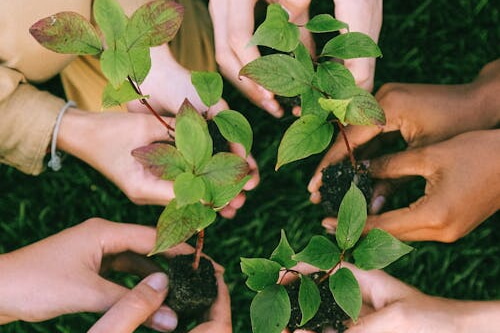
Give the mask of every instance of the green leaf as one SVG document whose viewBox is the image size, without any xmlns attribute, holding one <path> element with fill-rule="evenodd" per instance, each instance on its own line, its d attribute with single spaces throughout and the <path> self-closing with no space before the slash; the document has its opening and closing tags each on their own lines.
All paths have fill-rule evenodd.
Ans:
<svg viewBox="0 0 500 333">
<path fill-rule="evenodd" d="M 195 168 L 195 171 L 201 170 L 205 163 L 209 161 L 212 155 L 213 143 L 208 131 L 208 127 L 206 121 L 198 113 L 188 100 L 185 100 L 181 107 L 179 112 L 176 117 L 176 138 L 175 140 L 177 148 L 188 162 Z"/>
<path fill-rule="evenodd" d="M 143 82 L 150 70 L 151 64 L 150 51 L 148 47 L 135 47 L 128 50 L 128 54 L 130 67 L 128 71 L 132 80 L 139 84 Z"/>
<path fill-rule="evenodd" d="M 231 200 L 235 198 L 237 194 L 241 192 L 244 186 L 252 176 L 248 175 L 236 183 L 232 184 L 224 185 L 217 185 L 212 183 L 206 179 L 204 179 L 206 182 L 206 193 L 205 200 L 213 205 L 214 209 L 219 209 L 227 205 Z"/>
<path fill-rule="evenodd" d="M 180 27 L 183 19 L 184 9 L 182 6 L 174 1 L 156 0 L 147 3 L 138 8 L 131 17 L 128 23 L 126 33 L 127 44 L 129 48 L 138 47 L 150 47 L 162 45 L 172 40 Z"/>
<path fill-rule="evenodd" d="M 296 265 L 298 261 L 291 259 L 295 253 L 288 241 L 284 230 L 282 228 L 281 233 L 281 237 L 280 241 L 278 245 L 274 250 L 270 257 L 270 259 L 277 262 L 282 266 L 289 269 Z"/>
<path fill-rule="evenodd" d="M 283 165 L 309 156 L 322 151 L 328 146 L 333 135 L 333 125 L 318 117 L 312 114 L 308 114 L 297 119 L 286 131 L 278 149 L 278 154 L 277 163 L 275 169 L 277 170 Z"/>
<path fill-rule="evenodd" d="M 174 182 L 174 191 L 177 203 L 177 208 L 190 204 L 198 202 L 204 196 L 205 192 L 205 183 L 202 178 L 194 175 L 190 172 L 184 172 L 177 176 Z"/>
<path fill-rule="evenodd" d="M 220 74 L 215 72 L 210 72 L 193 71 L 191 74 L 191 81 L 195 88 L 203 103 L 209 107 L 216 104 L 220 100 L 222 96 L 223 87 L 223 83 L 222 78 Z"/>
<path fill-rule="evenodd" d="M 251 324 L 253 333 L 281 333 L 286 326 L 291 316 L 291 311 L 290 300 L 284 286 L 275 284 L 275 285 L 270 286 L 257 294 L 252 301 L 250 308 Z"/>
<path fill-rule="evenodd" d="M 321 92 L 315 89 L 311 88 L 301 94 L 301 115 L 304 116 L 310 114 L 312 114 L 323 120 L 327 121 L 326 120 L 329 114 L 329 113 L 320 106 L 319 100 L 322 96 Z"/>
<path fill-rule="evenodd" d="M 337 31 L 343 29 L 348 29 L 348 25 L 345 23 L 336 19 L 332 16 L 328 14 L 320 14 L 315 16 L 307 23 L 306 22 L 305 28 L 314 33 L 318 33 L 329 32 Z"/>
<path fill-rule="evenodd" d="M 116 49 L 116 45 L 119 39 L 123 37 L 126 29 L 128 19 L 119 3 L 115 0 L 94 0 L 93 5 L 93 12 L 94 18 L 100 29 L 104 35 L 108 49 Z"/>
<path fill-rule="evenodd" d="M 354 92 L 351 103 L 348 106 L 345 119 L 347 123 L 354 125 L 384 125 L 386 121 L 384 112 L 373 95 L 366 91 L 357 87 L 351 88 Z"/>
<path fill-rule="evenodd" d="M 372 229 L 365 238 L 361 240 L 354 250 L 353 253 L 356 265 L 360 268 L 366 270 L 377 269 L 381 269 L 387 266 L 401 257 L 412 251 L 414 248 L 400 241 L 388 233 L 380 229 Z"/>
<path fill-rule="evenodd" d="M 362 304 L 362 297 L 359 285 L 353 273 L 348 268 L 341 268 L 329 278 L 329 288 L 333 295 L 336 302 L 349 317 L 355 321 L 358 319 Z"/>
<path fill-rule="evenodd" d="M 137 148 L 132 151 L 132 155 L 145 167 L 156 176 L 168 180 L 174 180 L 179 175 L 188 170 L 188 165 L 181 153 L 172 145 L 164 143 L 154 143 L 149 145 Z"/>
<path fill-rule="evenodd" d="M 240 113 L 236 111 L 230 110 L 226 110 L 218 113 L 214 118 L 216 124 L 223 137 L 230 142 L 239 143 L 243 145 L 245 149 L 247 155 L 249 154 L 253 143 L 253 135 L 251 127 L 249 123 L 245 117 Z"/>
<path fill-rule="evenodd" d="M 320 56 L 325 56 L 334 57 L 342 59 L 347 59 L 365 57 L 377 57 L 382 55 L 380 48 L 377 45 L 368 35 L 358 32 L 348 32 L 335 37 L 325 44 L 325 45 Z"/>
<path fill-rule="evenodd" d="M 73 12 L 61 12 L 42 19 L 38 21 L 30 27 L 29 32 L 40 44 L 48 49 L 59 53 L 83 55 L 94 55 L 102 52 L 102 45 L 98 33 L 88 20 L 81 15 Z"/>
<path fill-rule="evenodd" d="M 308 49 L 307 49 L 303 43 L 299 43 L 296 48 L 293 52 L 295 57 L 311 75 L 314 75 L 314 65 L 310 54 Z"/>
<path fill-rule="evenodd" d="M 102 52 L 100 60 L 101 70 L 105 76 L 115 89 L 118 89 L 124 82 L 127 78 L 130 68 L 129 57 L 126 51 L 122 49 L 107 49 Z"/>
<path fill-rule="evenodd" d="M 338 91 L 350 86 L 354 87 L 356 85 L 355 80 L 351 72 L 343 65 L 339 63 L 331 61 L 327 61 L 319 64 L 317 70 L 317 79 L 318 87 L 324 92 L 329 95 L 333 97 L 337 95 Z"/>
<path fill-rule="evenodd" d="M 308 276 L 302 275 L 301 278 L 301 282 L 299 290 L 299 305 L 302 314 L 302 318 L 299 326 L 303 326 L 305 324 L 314 317 L 320 307 L 321 299 L 320 293 L 318 287 L 314 281 Z"/>
<path fill-rule="evenodd" d="M 277 281 L 279 277 L 279 272 L 281 269 L 281 265 L 276 262 L 267 259 L 261 258 L 240 258 L 241 262 L 241 269 L 244 274 L 248 276 L 246 283 L 249 288 L 255 291 L 262 291 L 267 287 L 272 285 L 276 285 Z"/>
<path fill-rule="evenodd" d="M 117 90 L 109 82 L 105 87 L 102 98 L 102 108 L 108 108 L 116 105 L 120 105 L 127 102 L 134 100 L 143 98 L 147 98 L 149 96 L 138 95 L 130 84 L 126 83 L 122 84 Z"/>
<path fill-rule="evenodd" d="M 316 235 L 311 238 L 309 242 L 303 250 L 297 254 L 292 256 L 292 259 L 298 261 L 308 263 L 320 269 L 327 270 L 333 267 L 340 259 L 340 251 L 336 245 L 327 238 L 323 236 Z"/>
<path fill-rule="evenodd" d="M 275 54 L 257 58 L 243 67 L 240 71 L 239 75 L 248 77 L 268 90 L 278 95 L 289 97 L 293 97 L 301 94 L 309 88 L 313 77 L 309 71 L 296 59 L 290 56 L 282 54 Z"/>
<path fill-rule="evenodd" d="M 336 232 L 336 239 L 339 246 L 342 250 L 346 250 L 354 246 L 359 239 L 361 235 L 365 225 L 367 217 L 367 205 L 363 194 L 359 188 L 352 182 L 351 185 L 341 202 L 338 215 L 338 224 Z"/>
<path fill-rule="evenodd" d="M 166 250 L 176 245 L 185 241 L 198 231 L 207 226 L 215 220 L 216 214 L 213 210 L 205 206 L 198 202 L 190 205 L 186 205 L 179 208 L 178 209 L 176 199 L 172 199 L 166 207 L 160 216 L 157 225 L 157 232 L 156 243 L 154 248 L 149 255 L 152 255 Z"/>
<path fill-rule="evenodd" d="M 256 30 L 249 44 L 266 46 L 283 52 L 292 52 L 298 45 L 300 36 L 298 27 L 294 24 L 288 22 L 289 17 L 287 12 L 278 4 L 272 4 L 267 7 L 267 12 L 265 20 Z"/>
<path fill-rule="evenodd" d="M 343 99 L 328 99 L 321 97 L 320 97 L 318 101 L 321 108 L 327 111 L 332 112 L 335 116 L 337 118 L 344 124 L 346 123 L 346 119 L 345 121 L 348 106 L 351 101 L 351 99 L 341 100 Z"/>
<path fill-rule="evenodd" d="M 209 180 L 216 185 L 220 185 L 233 184 L 239 181 L 249 173 L 249 165 L 244 159 L 239 156 L 232 153 L 220 152 L 213 156 L 209 160 L 200 171 L 200 175 Z"/>
</svg>

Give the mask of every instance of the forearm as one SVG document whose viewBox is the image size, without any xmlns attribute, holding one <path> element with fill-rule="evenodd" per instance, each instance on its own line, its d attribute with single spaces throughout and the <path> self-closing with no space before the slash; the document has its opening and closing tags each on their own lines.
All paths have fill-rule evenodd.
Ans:
<svg viewBox="0 0 500 333">
<path fill-rule="evenodd" d="M 461 310 L 457 317 L 460 322 L 461 332 L 492 332 L 498 330 L 498 320 L 500 317 L 500 301 L 464 301 L 460 306 Z"/>
</svg>

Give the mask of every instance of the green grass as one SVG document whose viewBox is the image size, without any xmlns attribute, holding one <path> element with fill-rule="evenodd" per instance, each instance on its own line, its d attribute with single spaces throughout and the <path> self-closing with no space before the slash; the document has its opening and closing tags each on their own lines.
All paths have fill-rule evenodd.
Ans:
<svg viewBox="0 0 500 333">
<path fill-rule="evenodd" d="M 277 121 L 251 105 L 226 84 L 226 97 L 232 108 L 242 111 L 254 127 L 256 141 L 252 152 L 260 165 L 261 183 L 257 189 L 249 193 L 246 204 L 233 220 L 222 219 L 207 230 L 206 252 L 226 267 L 226 280 L 231 290 L 234 332 L 250 332 L 249 307 L 253 293 L 246 288 L 239 266 L 239 257 L 268 256 L 279 240 L 280 229 L 286 229 L 291 243 L 296 249 L 301 249 L 312 235 L 324 233 L 320 225 L 323 214 L 322 208 L 309 203 L 306 187 L 320 156 L 316 156 L 284 167 L 278 172 L 274 171 L 275 155 L 282 133 L 293 120 L 291 115 Z M 471 1 L 467 0 L 447 1 L 427 0 L 423 1 L 385 1 L 384 22 L 379 44 L 385 56 L 377 61 L 376 88 L 385 82 L 460 83 L 472 80 L 482 66 L 500 55 L 500 8 L 492 1 Z M 60 172 L 47 172 L 38 177 L 30 177 L 4 165 L 0 167 L 0 253 L 11 251 L 38 240 L 93 216 L 98 216 L 112 220 L 154 225 L 160 211 L 160 207 L 134 205 L 108 181 L 84 164 L 68 156 Z M 414 243 L 416 251 L 388 269 L 394 275 L 430 294 L 462 299 L 498 299 L 500 288 L 500 232 L 498 228 L 499 213 L 465 237 L 452 245 L 429 242 Z M 46 322 L 34 324 L 19 322 L 3 326 L 0 332 L 84 332 L 99 316 L 94 314 L 77 314 L 64 316 Z M 422 190 L 421 182 L 405 190 L 391 201 L 391 207 L 400 207 L 415 199 Z M 315 1 L 316 10 L 332 5 L 330 0 Z M 121 283 L 132 284 L 134 278 L 120 278 Z M 137 332 L 149 332 L 148 328 L 140 328 Z"/>
</svg>

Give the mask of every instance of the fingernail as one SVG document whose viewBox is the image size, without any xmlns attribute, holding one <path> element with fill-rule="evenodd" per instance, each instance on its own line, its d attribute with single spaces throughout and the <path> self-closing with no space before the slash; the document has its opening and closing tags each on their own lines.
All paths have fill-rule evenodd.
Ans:
<svg viewBox="0 0 500 333">
<path fill-rule="evenodd" d="M 166 274 L 158 272 L 159 273 L 154 273 L 148 276 L 144 281 L 146 284 L 155 290 L 159 292 L 163 291 L 167 288 L 168 278 Z"/>
<path fill-rule="evenodd" d="M 382 208 L 384 205 L 386 201 L 386 199 L 384 196 L 380 195 L 381 196 L 378 196 L 373 200 L 370 208 L 370 212 L 373 214 L 375 214 L 379 212 Z"/>
<path fill-rule="evenodd" d="M 165 307 L 161 307 L 152 317 L 152 328 L 158 331 L 165 331 L 169 332 L 174 330 L 177 326 L 178 321 L 177 316 L 175 312 L 169 308 Z"/>
</svg>

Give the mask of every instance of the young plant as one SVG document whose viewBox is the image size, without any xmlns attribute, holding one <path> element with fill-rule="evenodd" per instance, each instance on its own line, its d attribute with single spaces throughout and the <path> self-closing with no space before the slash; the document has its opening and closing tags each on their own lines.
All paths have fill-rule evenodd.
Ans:
<svg viewBox="0 0 500 333">
<path fill-rule="evenodd" d="M 385 267 L 411 251 L 412 247 L 408 246 L 381 229 L 372 229 L 366 236 L 361 237 L 366 221 L 366 202 L 360 190 L 352 184 L 341 203 L 338 218 L 338 226 L 335 237 L 335 242 L 324 236 L 314 235 L 304 249 L 297 254 L 290 245 L 283 230 L 280 242 L 269 258 L 241 258 L 241 269 L 248 277 L 246 283 L 249 288 L 257 292 L 251 304 L 250 312 L 253 333 L 279 333 L 287 327 L 291 330 L 301 328 L 321 332 L 324 327 L 330 326 L 341 332 L 345 329 L 343 321 L 349 317 L 354 321 L 358 319 L 362 303 L 360 287 L 352 271 L 342 263 L 353 259 L 356 266 L 364 270 L 381 269 Z M 313 265 L 323 271 L 308 275 L 302 274 L 292 269 L 299 261 Z M 280 284 L 280 277 L 290 273 L 295 275 L 300 279 L 291 287 Z M 321 312 L 326 311 L 326 315 Z"/>
<path fill-rule="evenodd" d="M 159 142 L 133 150 L 132 155 L 156 176 L 174 183 L 175 198 L 165 208 L 158 219 L 156 244 L 150 255 L 161 252 L 186 240 L 197 233 L 198 237 L 194 259 L 192 265 L 194 272 L 199 268 L 205 228 L 215 221 L 217 212 L 230 202 L 241 190 L 250 177 L 248 164 L 244 158 L 229 152 L 213 153 L 213 141 L 208 129 L 207 121 L 186 99 L 177 114 L 175 129 L 168 125 L 148 103 L 148 97 L 139 89 L 151 68 L 150 48 L 167 43 L 174 37 L 181 24 L 183 16 L 183 7 L 173 1 L 155 0 L 142 5 L 128 18 L 116 0 L 94 0 L 93 5 L 93 16 L 102 35 L 90 22 L 78 13 L 70 12 L 61 12 L 40 20 L 30 28 L 30 32 L 39 43 L 51 50 L 61 53 L 99 56 L 102 71 L 109 82 L 104 91 L 102 101 L 104 108 L 139 99 L 171 133 L 175 132 L 174 144 Z M 252 130 L 247 120 L 238 111 L 226 110 L 217 114 L 213 120 L 225 140 L 243 145 L 248 155 L 252 144 Z M 191 80 L 202 100 L 209 108 L 221 99 L 223 82 L 219 73 L 203 72 L 192 72 Z"/>
</svg>

